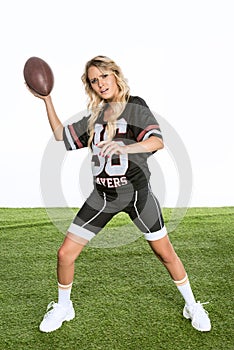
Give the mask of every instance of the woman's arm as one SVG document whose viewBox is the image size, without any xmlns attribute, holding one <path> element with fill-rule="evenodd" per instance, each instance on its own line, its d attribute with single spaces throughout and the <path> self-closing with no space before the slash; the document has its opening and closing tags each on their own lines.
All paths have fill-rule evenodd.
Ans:
<svg viewBox="0 0 234 350">
<path fill-rule="evenodd" d="M 52 99 L 50 95 L 47 96 L 43 98 L 43 99 L 45 103 L 47 114 L 50 125 L 55 137 L 56 141 L 62 141 L 63 139 L 63 126 L 59 118 L 58 117 L 53 104 Z"/>
<path fill-rule="evenodd" d="M 43 96 L 38 94 L 32 90 L 27 86 L 29 90 L 34 96 L 39 98 L 43 100 L 45 104 L 48 118 L 50 125 L 55 137 L 56 141 L 62 141 L 63 139 L 63 126 L 59 118 L 58 117 L 53 104 L 52 99 L 50 95 L 46 96 Z"/>
<path fill-rule="evenodd" d="M 159 138 L 155 136 L 151 136 L 146 140 L 127 145 L 122 146 L 115 141 L 101 141 L 97 146 L 101 148 L 101 155 L 104 156 L 111 156 L 114 154 L 123 154 L 144 153 L 153 152 L 155 151 L 163 148 L 164 146 L 162 139 Z"/>
</svg>

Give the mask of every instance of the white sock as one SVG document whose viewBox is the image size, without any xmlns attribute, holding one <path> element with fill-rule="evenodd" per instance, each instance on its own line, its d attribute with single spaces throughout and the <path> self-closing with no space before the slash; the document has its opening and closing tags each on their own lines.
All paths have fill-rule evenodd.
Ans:
<svg viewBox="0 0 234 350">
<path fill-rule="evenodd" d="M 69 304 L 70 300 L 71 291 L 72 287 L 72 283 L 71 283 L 68 285 L 63 285 L 59 283 L 58 284 L 58 304 L 63 305 L 65 305 L 64 306 Z"/>
<path fill-rule="evenodd" d="M 188 278 L 187 274 L 186 274 L 185 278 L 179 281 L 174 281 L 177 287 L 184 299 L 186 304 L 189 306 L 194 304 L 196 301 L 193 294 Z"/>
</svg>

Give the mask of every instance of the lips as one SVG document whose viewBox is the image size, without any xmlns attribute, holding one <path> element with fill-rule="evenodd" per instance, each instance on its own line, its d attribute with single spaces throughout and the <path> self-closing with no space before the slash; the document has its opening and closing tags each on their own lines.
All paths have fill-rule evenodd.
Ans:
<svg viewBox="0 0 234 350">
<path fill-rule="evenodd" d="M 107 92 L 108 92 L 109 89 L 107 88 L 102 90 L 101 89 L 100 93 L 103 94 Z"/>
</svg>

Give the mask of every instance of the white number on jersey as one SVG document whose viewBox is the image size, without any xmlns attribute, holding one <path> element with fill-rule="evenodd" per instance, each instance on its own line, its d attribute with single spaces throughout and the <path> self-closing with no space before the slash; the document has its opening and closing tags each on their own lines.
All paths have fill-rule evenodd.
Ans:
<svg viewBox="0 0 234 350">
<path fill-rule="evenodd" d="M 96 146 L 100 141 L 107 140 L 107 134 L 102 124 L 95 124 L 95 134 L 93 144 L 93 155 L 92 170 L 94 176 L 98 176 L 105 168 L 105 172 L 110 176 L 122 176 L 126 173 L 128 166 L 128 155 L 126 154 L 122 155 L 118 155 L 119 159 L 119 164 L 113 164 L 111 158 L 108 158 L 107 163 L 105 158 L 99 155 L 101 149 Z M 125 134 L 127 131 L 127 122 L 123 118 L 117 121 L 116 128 L 118 129 L 118 133 Z M 116 141 L 120 146 L 125 144 L 121 141 Z"/>
</svg>

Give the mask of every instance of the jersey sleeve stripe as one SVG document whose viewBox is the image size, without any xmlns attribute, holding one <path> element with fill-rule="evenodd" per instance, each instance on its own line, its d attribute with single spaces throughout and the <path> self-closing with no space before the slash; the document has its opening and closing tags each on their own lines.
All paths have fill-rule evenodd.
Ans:
<svg viewBox="0 0 234 350">
<path fill-rule="evenodd" d="M 154 131 L 158 133 L 158 134 L 160 133 L 159 129 L 159 125 L 151 125 L 147 126 L 143 131 L 141 131 L 137 138 L 137 140 L 138 142 L 142 140 L 144 138 L 145 134 L 152 130 L 156 130 Z"/>
<path fill-rule="evenodd" d="M 64 129 L 67 140 L 72 150 L 75 150 L 76 148 L 75 144 L 74 143 L 69 130 L 67 126 L 64 128 Z"/>
<path fill-rule="evenodd" d="M 149 138 L 151 134 L 152 135 L 157 136 L 157 137 L 162 138 L 162 134 L 161 131 L 154 129 L 146 133 L 145 134 L 142 140 L 145 140 Z"/>
<path fill-rule="evenodd" d="M 69 125 L 68 127 L 71 135 L 73 139 L 78 147 L 79 148 L 83 148 L 83 145 L 80 141 L 77 135 L 73 126 L 74 125 Z"/>
</svg>

